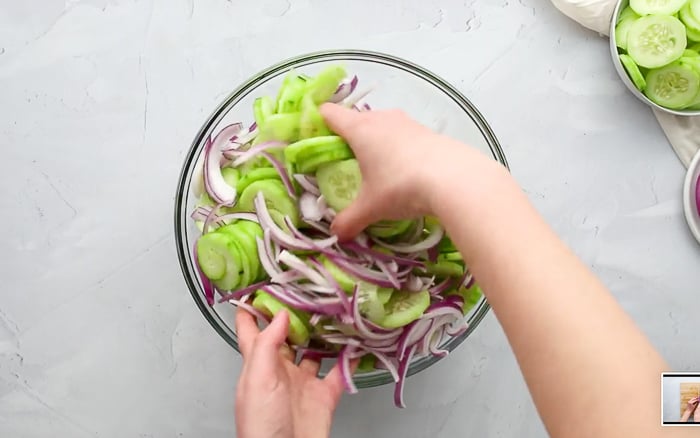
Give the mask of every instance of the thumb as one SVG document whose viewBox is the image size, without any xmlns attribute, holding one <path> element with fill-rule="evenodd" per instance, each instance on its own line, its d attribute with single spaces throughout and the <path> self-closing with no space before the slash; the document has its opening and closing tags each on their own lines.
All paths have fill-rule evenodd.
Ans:
<svg viewBox="0 0 700 438">
<path fill-rule="evenodd" d="M 352 143 L 355 129 L 359 122 L 360 113 L 354 110 L 349 109 L 337 104 L 329 103 L 324 103 L 319 109 L 326 123 L 331 129 L 334 132 L 348 141 Z"/>
<path fill-rule="evenodd" d="M 361 188 L 359 195 L 351 204 L 336 215 L 331 225 L 331 230 L 333 234 L 338 236 L 341 241 L 351 240 L 366 228 L 370 224 L 379 220 L 375 203 L 371 199 L 370 195 Z"/>
<path fill-rule="evenodd" d="M 272 321 L 260 334 L 257 339 L 254 354 L 262 359 L 272 360 L 276 357 L 280 348 L 285 342 L 288 333 L 289 315 L 286 310 L 280 310 L 274 317 Z"/>
</svg>

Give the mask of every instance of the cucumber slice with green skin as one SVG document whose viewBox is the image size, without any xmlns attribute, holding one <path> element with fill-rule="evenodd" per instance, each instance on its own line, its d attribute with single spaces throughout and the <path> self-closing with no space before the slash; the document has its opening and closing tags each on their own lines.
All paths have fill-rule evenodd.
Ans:
<svg viewBox="0 0 700 438">
<path fill-rule="evenodd" d="M 296 163 L 296 167 L 299 173 L 304 174 L 310 174 L 316 172 L 321 166 L 349 159 L 355 156 L 349 148 L 345 150 L 337 150 L 324 153 L 320 153 L 312 156 L 304 160 Z"/>
<path fill-rule="evenodd" d="M 224 167 L 221 171 L 223 178 L 226 183 L 232 187 L 236 187 L 240 177 L 240 173 L 237 169 L 229 167 Z"/>
<path fill-rule="evenodd" d="M 400 235 L 410 228 L 413 223 L 411 220 L 397 220 L 395 221 L 380 221 L 368 227 L 368 233 L 376 237 L 383 238 L 388 238 Z"/>
<path fill-rule="evenodd" d="M 255 236 L 262 237 L 262 229 L 258 226 L 261 233 L 249 234 L 246 223 L 256 224 L 250 221 L 240 221 L 233 224 L 226 225 L 217 231 L 228 235 L 232 238 L 238 249 L 241 256 L 241 278 L 239 286 L 244 287 L 252 283 L 253 280 L 257 278 L 262 268 L 259 261 L 256 241 Z"/>
<path fill-rule="evenodd" d="M 357 197 L 361 184 L 361 174 L 358 162 L 354 159 L 350 159 L 343 161 L 335 162 L 321 166 L 316 173 L 317 182 L 321 193 L 324 197 L 328 205 L 338 213 L 348 206 Z"/>
<path fill-rule="evenodd" d="M 375 285 L 363 282 L 358 282 L 359 289 L 358 296 L 360 301 L 359 308 L 360 313 L 369 320 L 377 324 L 381 324 L 387 316 L 386 312 L 385 305 L 379 297 L 379 288 Z"/>
<path fill-rule="evenodd" d="M 240 277 L 241 267 L 241 257 L 240 252 L 235 242 L 231 242 L 229 249 L 230 256 L 226 260 L 226 273 L 221 279 L 215 280 L 212 283 L 221 291 L 229 291 L 237 288 L 240 284 L 241 276 Z"/>
<path fill-rule="evenodd" d="M 275 103 L 272 98 L 268 96 L 265 96 L 256 98 L 253 104 L 254 117 L 256 122 L 258 126 L 262 126 L 269 116 L 274 114 L 275 107 Z"/>
<path fill-rule="evenodd" d="M 394 291 L 393 289 L 389 288 L 378 288 L 377 291 L 377 297 L 380 303 L 381 301 L 382 305 L 384 305 L 389 301 Z"/>
<path fill-rule="evenodd" d="M 686 28 L 686 35 L 688 40 L 692 42 L 700 42 L 700 32 L 697 32 L 689 28 Z"/>
<path fill-rule="evenodd" d="M 628 34 L 629 30 L 632 25 L 639 17 L 635 13 L 635 17 L 626 18 L 618 23 L 615 28 L 615 38 L 617 47 L 618 47 L 626 51 L 627 47 L 627 42 Z"/>
<path fill-rule="evenodd" d="M 245 242 L 248 257 L 252 260 L 255 268 L 255 273 L 253 278 L 257 280 L 261 280 L 266 277 L 266 273 L 262 267 L 258 256 L 257 243 L 256 238 L 263 238 L 263 230 L 257 222 L 243 220 L 236 223 L 242 235 L 248 236 L 246 240 L 241 239 L 241 242 Z"/>
<path fill-rule="evenodd" d="M 296 203 L 292 201 L 283 185 L 280 181 L 268 179 L 253 182 L 242 192 L 238 201 L 237 206 L 240 211 L 247 211 L 251 212 L 255 211 L 254 204 L 255 198 L 259 192 L 262 192 L 268 209 L 279 212 L 282 216 L 287 215 L 295 226 L 299 223 L 299 212 Z M 279 218 L 272 217 L 278 226 L 286 228 L 284 221 L 278 222 Z"/>
<path fill-rule="evenodd" d="M 289 143 L 297 141 L 300 135 L 300 127 L 301 113 L 296 112 L 291 113 L 275 114 L 269 115 L 263 123 L 259 125 L 260 133 L 256 138 L 254 144 L 258 144 L 267 141 L 275 140 Z"/>
<path fill-rule="evenodd" d="M 287 146 L 284 150 L 284 154 L 285 158 L 288 162 L 295 163 L 300 152 L 308 150 L 308 155 L 313 155 L 321 151 L 325 151 L 336 148 L 341 149 L 345 147 L 348 147 L 346 142 L 341 137 L 334 135 L 328 135 L 300 140 Z"/>
<path fill-rule="evenodd" d="M 682 64 L 693 69 L 699 74 L 700 74 L 700 57 L 692 56 L 690 57 L 683 57 L 678 61 Z"/>
<path fill-rule="evenodd" d="M 226 259 L 230 257 L 229 246 L 231 239 L 224 235 L 217 233 L 209 233 L 200 237 L 197 243 L 197 252 L 198 264 L 205 276 L 211 280 L 217 280 L 223 278 L 226 272 Z"/>
<path fill-rule="evenodd" d="M 334 94 L 340 83 L 347 75 L 345 69 L 338 65 L 332 65 L 325 68 L 316 75 L 313 79 L 308 82 L 306 90 L 311 97 L 314 103 L 319 104 L 325 102 Z"/>
<path fill-rule="evenodd" d="M 691 14 L 696 20 L 700 21 L 700 0 L 689 0 L 688 3 L 690 6 L 690 10 Z"/>
<path fill-rule="evenodd" d="M 673 15 L 681 9 L 687 0 L 630 0 L 629 6 L 636 13 L 643 16 L 655 14 L 664 15 Z"/>
<path fill-rule="evenodd" d="M 695 98 L 700 90 L 700 75 L 692 67 L 680 62 L 675 62 L 667 66 L 661 68 L 650 70 L 646 78 L 647 86 L 645 90 L 646 96 L 655 103 L 670 109 L 681 109 L 693 103 Z"/>
<path fill-rule="evenodd" d="M 460 262 L 463 263 L 463 258 L 460 252 L 456 251 L 453 252 L 443 253 L 442 253 L 439 258 L 450 261 Z"/>
<path fill-rule="evenodd" d="M 439 252 L 442 253 L 449 253 L 459 251 L 451 240 L 447 235 L 445 235 L 440 242 L 437 247 Z"/>
<path fill-rule="evenodd" d="M 628 75 L 637 89 L 641 91 L 645 90 L 646 84 L 644 77 L 636 64 L 630 56 L 625 54 L 619 55 L 620 60 Z"/>
<path fill-rule="evenodd" d="M 662 15 L 650 15 L 639 18 L 631 25 L 627 35 L 627 51 L 636 64 L 648 68 L 655 68 L 663 66 L 677 59 L 681 56 L 687 45 L 686 36 L 686 29 L 682 22 L 675 17 Z"/>
<path fill-rule="evenodd" d="M 330 275 L 334 278 L 344 292 L 345 291 L 348 295 L 353 293 L 355 284 L 359 281 L 354 277 L 341 270 L 338 266 L 325 256 L 321 256 L 319 260 Z"/>
<path fill-rule="evenodd" d="M 332 133 L 326 124 L 311 96 L 308 94 L 302 99 L 301 108 L 301 112 L 299 132 L 299 137 L 303 139 L 331 135 Z"/>
<path fill-rule="evenodd" d="M 640 17 L 633 9 L 628 6 L 621 11 L 621 12 L 618 17 L 617 23 L 621 23 L 624 20 L 630 18 L 635 18 L 635 19 Z"/>
<path fill-rule="evenodd" d="M 347 144 L 335 143 L 326 144 L 303 149 L 296 154 L 295 160 L 297 167 L 304 166 L 303 163 L 308 162 L 323 154 L 331 154 L 334 156 L 340 156 L 347 157 L 343 159 L 354 158 L 353 152 Z"/>
<path fill-rule="evenodd" d="M 477 284 L 473 284 L 470 288 L 461 288 L 457 290 L 453 290 L 447 293 L 447 295 L 459 295 L 463 297 L 464 303 L 462 307 L 465 315 L 478 303 L 483 295 L 483 291 L 481 289 Z"/>
<path fill-rule="evenodd" d="M 426 263 L 426 271 L 438 277 L 461 277 L 464 273 L 464 267 L 459 263 L 442 259 L 438 259 L 438 261 L 434 263 Z"/>
<path fill-rule="evenodd" d="M 281 181 L 279 174 L 274 168 L 270 167 L 263 167 L 250 170 L 242 176 L 236 185 L 237 193 L 241 194 L 248 186 L 254 182 L 264 180 L 277 180 Z"/>
<path fill-rule="evenodd" d="M 365 355 L 361 358 L 357 367 L 357 372 L 362 373 L 372 372 L 375 368 L 376 362 L 376 357 L 371 353 Z"/>
<path fill-rule="evenodd" d="M 275 106 L 277 114 L 296 112 L 299 110 L 301 100 L 305 93 L 307 85 L 307 80 L 300 76 L 294 71 L 292 70 L 285 78 L 279 92 Z"/>
<path fill-rule="evenodd" d="M 687 48 L 697 53 L 700 53 L 700 44 L 697 44 L 697 43 L 691 46 Z"/>
<path fill-rule="evenodd" d="M 418 319 L 426 311 L 430 304 L 430 295 L 428 291 L 415 292 L 395 291 L 384 307 L 386 315 L 378 324 L 385 328 L 397 328 L 402 327 Z"/>
<path fill-rule="evenodd" d="M 252 306 L 263 313 L 269 316 L 273 316 L 285 309 L 289 316 L 289 329 L 287 338 L 292 344 L 299 345 L 305 345 L 308 341 L 310 336 L 309 329 L 297 310 L 290 308 L 265 292 L 258 291 L 252 303 Z"/>
<path fill-rule="evenodd" d="M 690 7 L 690 3 L 686 3 L 686 5 L 680 10 L 679 15 L 680 20 L 685 24 L 686 28 L 694 33 L 700 33 L 700 21 L 692 13 Z"/>
<path fill-rule="evenodd" d="M 683 53 L 682 57 L 700 57 L 700 53 L 697 52 L 697 51 L 689 49 L 686 49 Z"/>
</svg>

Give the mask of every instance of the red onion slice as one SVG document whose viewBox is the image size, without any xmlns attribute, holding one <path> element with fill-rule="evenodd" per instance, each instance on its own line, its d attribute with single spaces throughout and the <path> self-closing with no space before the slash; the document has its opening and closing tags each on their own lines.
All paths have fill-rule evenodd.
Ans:
<svg viewBox="0 0 700 438">
<path fill-rule="evenodd" d="M 349 346 L 342 349 L 338 357 L 338 362 L 339 370 L 343 378 L 343 382 L 347 392 L 351 394 L 357 393 L 357 389 L 355 385 L 353 380 L 352 373 L 350 365 L 350 355 L 354 352 L 354 348 Z"/>
<path fill-rule="evenodd" d="M 339 86 L 334 93 L 328 100 L 328 102 L 336 103 L 340 102 L 349 96 L 355 89 L 358 83 L 358 79 L 357 76 L 353 76 L 353 77 L 349 79 L 347 78 L 340 82 Z"/>
<path fill-rule="evenodd" d="M 256 157 L 260 155 L 264 152 L 270 149 L 283 147 L 287 144 L 279 141 L 269 141 L 262 143 L 258 144 L 245 151 L 235 158 L 232 163 L 233 167 L 237 167 Z"/>
<path fill-rule="evenodd" d="M 405 408 L 404 397 L 404 389 L 405 381 L 407 376 L 409 365 L 415 353 L 417 347 L 415 344 L 409 351 L 403 359 L 404 360 L 399 361 L 399 365 L 398 369 L 399 379 L 396 385 L 395 384 L 394 399 L 395 405 L 400 408 Z"/>
<path fill-rule="evenodd" d="M 266 281 L 262 281 L 257 283 L 250 285 L 242 289 L 232 292 L 221 297 L 218 301 L 220 303 L 232 300 L 239 300 L 243 297 L 254 292 L 269 283 Z"/>
<path fill-rule="evenodd" d="M 695 199 L 697 211 L 700 216 L 700 175 L 699 175 L 696 182 Z"/>
<path fill-rule="evenodd" d="M 440 242 L 444 235 L 444 229 L 440 226 L 436 224 L 432 224 L 428 230 L 429 234 L 427 238 L 417 243 L 408 245 L 406 244 L 392 244 L 375 239 L 375 242 L 384 247 L 393 251 L 403 253 L 412 253 L 427 250 L 434 247 Z"/>
<path fill-rule="evenodd" d="M 324 211 L 320 207 L 318 203 L 318 197 L 314 195 L 309 192 L 305 192 L 300 196 L 299 203 L 299 208 L 302 218 L 305 222 L 310 221 L 316 222 L 321 221 L 324 215 Z"/>
<path fill-rule="evenodd" d="M 320 196 L 321 194 L 315 179 L 314 177 L 309 176 L 302 174 L 294 174 L 293 177 L 297 181 L 304 191 L 308 192 L 316 196 Z"/>
<path fill-rule="evenodd" d="M 288 194 L 291 198 L 295 200 L 297 198 L 296 191 L 283 164 L 273 156 L 266 152 L 261 152 L 260 155 L 264 156 L 272 165 L 275 169 L 281 178 L 282 182 L 286 189 Z"/>
</svg>

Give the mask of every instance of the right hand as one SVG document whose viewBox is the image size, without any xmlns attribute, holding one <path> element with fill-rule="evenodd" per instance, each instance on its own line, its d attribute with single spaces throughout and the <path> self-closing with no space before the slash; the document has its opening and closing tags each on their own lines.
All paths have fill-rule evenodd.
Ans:
<svg viewBox="0 0 700 438">
<path fill-rule="evenodd" d="M 695 398 L 691 398 L 687 403 L 687 409 L 691 411 L 695 409 L 698 405 L 700 401 L 700 397 L 693 397 Z"/>
<path fill-rule="evenodd" d="M 483 155 L 459 142 L 440 135 L 421 125 L 399 110 L 386 110 L 359 112 L 334 104 L 323 104 L 320 110 L 329 127 L 349 143 L 359 163 L 363 180 L 357 199 L 348 207 L 338 214 L 332 225 L 333 232 L 342 240 L 351 239 L 373 222 L 386 219 L 392 220 L 412 218 L 432 214 L 430 203 L 434 190 L 439 190 L 436 183 L 445 177 L 444 173 L 450 165 L 461 166 L 460 172 L 469 172 L 464 167 L 465 163 L 495 162 Z"/>
</svg>

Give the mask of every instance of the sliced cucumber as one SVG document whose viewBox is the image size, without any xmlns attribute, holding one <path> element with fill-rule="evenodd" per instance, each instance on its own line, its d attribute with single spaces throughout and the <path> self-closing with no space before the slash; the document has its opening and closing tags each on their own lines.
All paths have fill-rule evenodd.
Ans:
<svg viewBox="0 0 700 438">
<path fill-rule="evenodd" d="M 263 193 L 268 209 L 273 210 L 290 217 L 292 223 L 296 226 L 300 220 L 297 206 L 288 195 L 281 181 L 268 179 L 253 182 L 242 192 L 238 201 L 237 208 L 242 211 L 254 211 L 254 201 L 259 192 Z M 284 226 L 284 221 L 279 222 L 273 217 L 278 226 Z"/>
<path fill-rule="evenodd" d="M 438 258 L 437 262 L 433 263 L 426 263 L 426 271 L 438 277 L 461 277 L 464 273 L 464 269 L 463 265 L 457 262 L 453 261 L 446 260 L 443 258 Z"/>
<path fill-rule="evenodd" d="M 246 173 L 238 181 L 236 185 L 237 192 L 240 194 L 252 183 L 258 181 L 271 179 L 274 180 L 279 180 L 281 181 L 279 173 L 275 169 L 271 167 L 261 167 L 250 170 Z"/>
<path fill-rule="evenodd" d="M 260 126 L 260 133 L 256 139 L 256 143 L 273 140 L 285 142 L 294 142 L 299 139 L 300 131 L 300 127 L 301 113 L 297 112 L 269 115 Z"/>
<path fill-rule="evenodd" d="M 700 75 L 692 68 L 681 62 L 675 62 L 667 66 L 661 68 L 650 70 L 646 77 L 647 86 L 645 90 L 645 93 L 649 99 L 662 106 L 672 109 L 680 109 L 692 104 L 700 89 Z"/>
<path fill-rule="evenodd" d="M 286 310 L 289 316 L 289 329 L 287 338 L 292 344 L 299 345 L 303 345 L 308 342 L 310 335 L 309 330 L 304 320 L 300 315 L 298 310 L 290 308 L 267 293 L 266 292 L 258 291 L 252 303 L 253 307 L 269 316 L 274 316 L 282 310 Z"/>
<path fill-rule="evenodd" d="M 691 14 L 695 19 L 700 21 L 700 0 L 689 0 L 688 3 L 690 6 L 690 10 Z"/>
<path fill-rule="evenodd" d="M 307 80 L 299 75 L 292 69 L 285 78 L 278 94 L 276 105 L 276 114 L 297 112 L 299 110 L 301 99 L 303 98 L 307 85 Z"/>
<path fill-rule="evenodd" d="M 224 226 L 217 231 L 231 236 L 238 248 L 241 258 L 240 262 L 241 266 L 241 277 L 239 286 L 244 287 L 252 283 L 258 276 L 262 268 L 260 264 L 255 237 L 262 237 L 262 230 L 256 223 L 249 221 L 238 221 L 238 222 Z M 255 229 L 246 224 L 251 224 L 259 229 L 259 232 Z"/>
<path fill-rule="evenodd" d="M 311 156 L 321 152 L 327 152 L 328 150 L 343 149 L 348 147 L 346 142 L 341 137 L 334 135 L 329 135 L 325 136 L 322 136 L 300 140 L 287 146 L 284 150 L 285 159 L 292 163 L 297 163 L 297 157 L 302 151 L 307 156 Z"/>
<path fill-rule="evenodd" d="M 377 291 L 377 297 L 380 302 L 384 305 L 389 301 L 394 291 L 394 289 L 388 288 L 378 288 Z"/>
<path fill-rule="evenodd" d="M 359 289 L 358 296 L 360 301 L 359 306 L 360 313 L 369 320 L 377 324 L 382 324 L 386 316 L 385 305 L 379 297 L 379 288 L 375 285 L 363 282 L 358 282 Z"/>
<path fill-rule="evenodd" d="M 253 104 L 254 117 L 256 122 L 258 126 L 262 126 L 267 119 L 270 115 L 274 114 L 275 107 L 275 103 L 272 98 L 268 96 L 264 96 L 256 98 Z"/>
<path fill-rule="evenodd" d="M 655 68 L 663 66 L 677 59 L 681 56 L 687 45 L 686 36 L 686 29 L 682 22 L 675 17 L 662 15 L 650 15 L 639 18 L 631 25 L 627 35 L 627 51 L 636 64 L 648 68 Z"/>
<path fill-rule="evenodd" d="M 197 242 L 197 249 L 198 265 L 206 277 L 212 280 L 217 280 L 222 278 L 226 272 L 226 258 L 230 256 L 228 247 L 231 241 L 227 236 L 214 232 L 201 236 Z"/>
<path fill-rule="evenodd" d="M 622 64 L 636 88 L 643 92 L 646 86 L 646 82 L 639 68 L 630 56 L 622 53 L 619 57 Z"/>
<path fill-rule="evenodd" d="M 240 177 L 240 173 L 237 169 L 229 167 L 225 167 L 221 169 L 222 176 L 226 183 L 232 187 L 237 187 L 237 184 Z"/>
<path fill-rule="evenodd" d="M 317 182 L 321 192 L 329 206 L 339 212 L 345 208 L 356 198 L 360 188 L 361 182 L 361 174 L 358 162 L 354 159 L 349 159 L 344 161 L 334 162 L 321 166 L 316 173 Z"/>
<path fill-rule="evenodd" d="M 679 16 L 680 20 L 684 23 L 687 29 L 695 33 L 700 33 L 700 21 L 692 14 L 691 7 L 690 3 L 686 3 L 680 11 Z"/>
<path fill-rule="evenodd" d="M 325 102 L 334 94 L 340 83 L 347 75 L 345 69 L 338 65 L 333 65 L 322 69 L 307 85 L 307 91 L 313 100 L 314 103 L 319 104 Z"/>
<path fill-rule="evenodd" d="M 363 356 L 360 360 L 357 368 L 357 372 L 362 373 L 372 372 L 375 368 L 376 362 L 376 357 L 370 353 Z"/>
<path fill-rule="evenodd" d="M 301 107 L 301 112 L 299 132 L 299 137 L 303 139 L 331 135 L 331 133 L 311 96 L 307 94 L 302 100 Z"/>
<path fill-rule="evenodd" d="M 358 281 L 356 278 L 346 273 L 345 271 L 341 270 L 338 266 L 325 256 L 321 256 L 320 260 L 324 267 L 340 286 L 342 290 L 349 294 L 352 294 L 355 285 Z"/>
<path fill-rule="evenodd" d="M 303 160 L 299 160 L 296 164 L 296 166 L 298 173 L 309 174 L 316 172 L 320 166 L 327 164 L 349 159 L 355 156 L 349 147 L 347 148 L 325 152 L 313 155 Z"/>
<path fill-rule="evenodd" d="M 400 235 L 410 228 L 413 223 L 411 220 L 402 220 L 390 221 L 381 221 L 371 225 L 367 230 L 369 234 L 381 238 L 388 238 Z"/>
<path fill-rule="evenodd" d="M 629 7 L 635 12 L 640 15 L 650 15 L 654 14 L 665 15 L 672 15 L 679 11 L 686 2 L 688 0 L 630 0 Z"/>
<path fill-rule="evenodd" d="M 628 6 L 621 11 L 621 12 L 618 17 L 617 23 L 620 23 L 626 19 L 631 18 L 635 18 L 635 19 L 640 17 L 633 9 Z"/>
<path fill-rule="evenodd" d="M 629 30 L 632 25 L 639 17 L 635 13 L 635 17 L 630 17 L 620 21 L 615 28 L 615 35 L 616 45 L 623 50 L 627 50 L 627 44 L 628 34 Z"/>
<path fill-rule="evenodd" d="M 439 252 L 442 253 L 448 253 L 458 251 L 458 250 L 450 238 L 446 235 L 445 235 L 440 242 L 437 247 Z"/>
<path fill-rule="evenodd" d="M 689 49 L 686 49 L 683 53 L 682 57 L 700 57 L 700 53 L 697 52 L 697 51 Z"/>
<path fill-rule="evenodd" d="M 386 328 L 397 328 L 402 327 L 412 322 L 420 317 L 430 305 L 430 295 L 428 291 L 415 292 L 395 291 L 384 307 L 386 315 L 378 324 Z"/>
<path fill-rule="evenodd" d="M 478 303 L 483 295 L 483 291 L 477 284 L 473 284 L 470 288 L 460 288 L 460 289 L 451 291 L 446 295 L 459 295 L 463 297 L 464 303 L 462 307 L 465 315 Z"/>
</svg>

